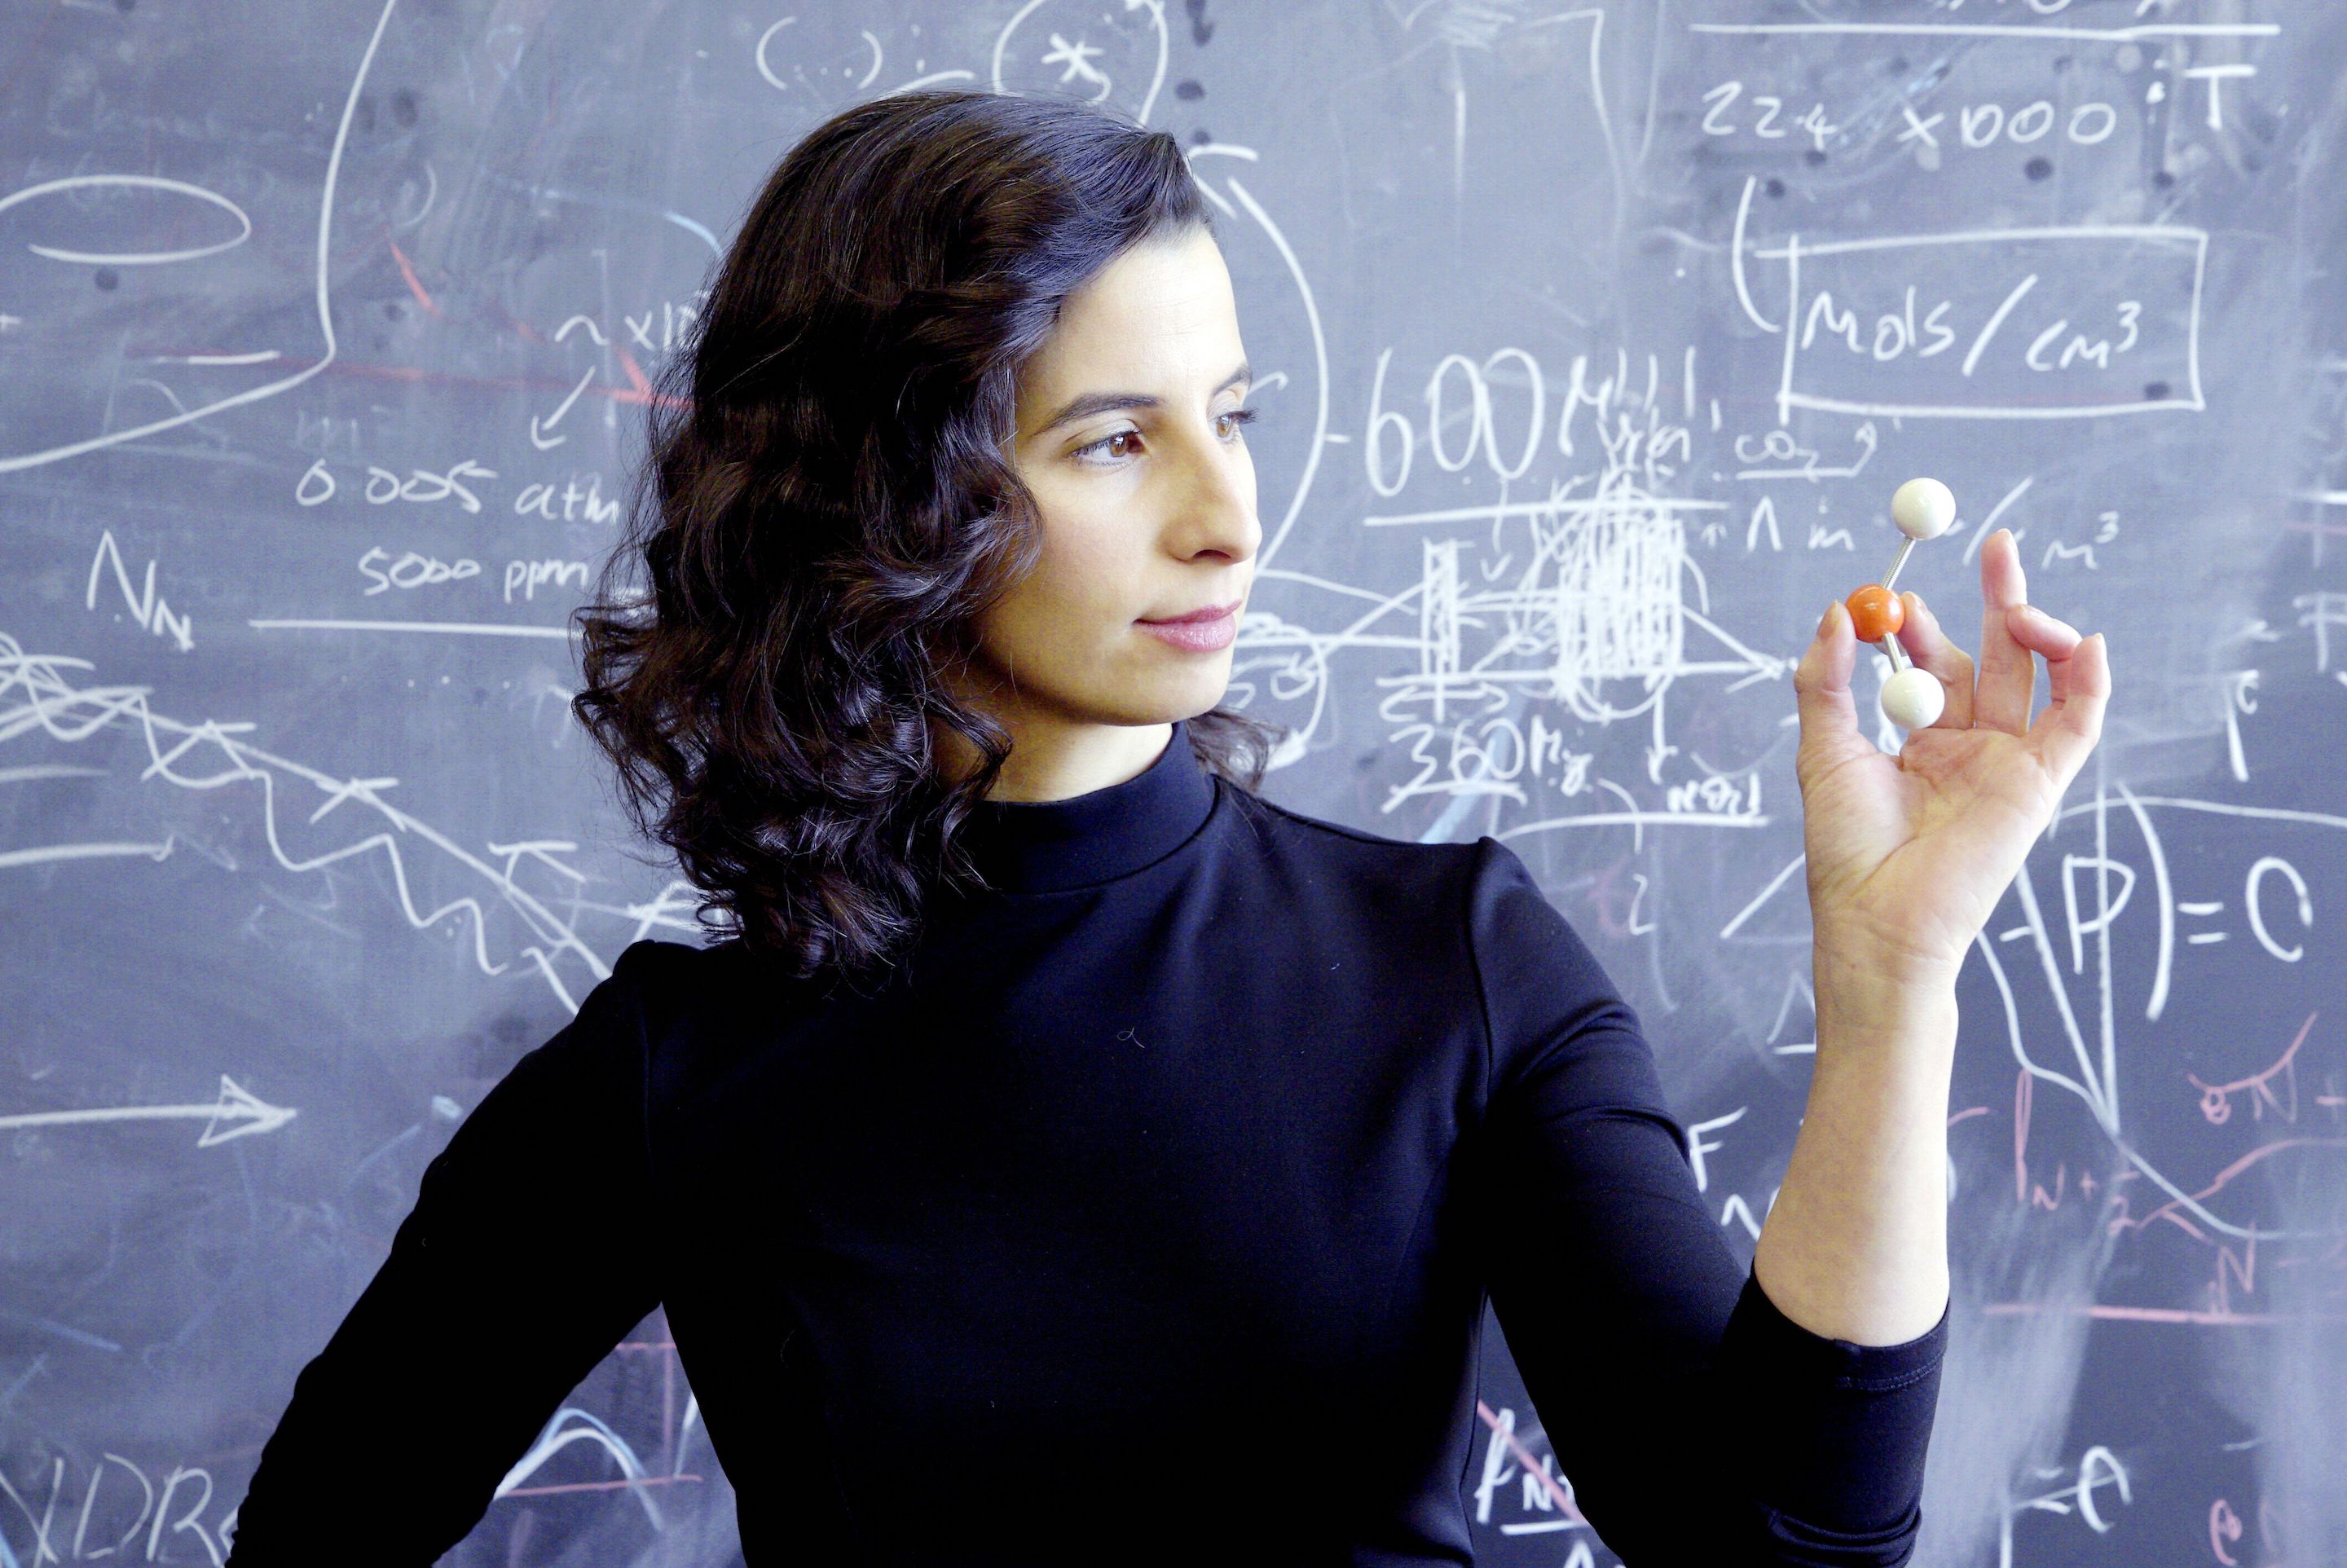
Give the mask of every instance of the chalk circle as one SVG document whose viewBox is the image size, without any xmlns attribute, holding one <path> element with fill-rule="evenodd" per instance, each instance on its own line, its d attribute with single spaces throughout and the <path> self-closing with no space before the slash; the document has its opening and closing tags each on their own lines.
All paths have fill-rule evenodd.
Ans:
<svg viewBox="0 0 2347 1568">
<path fill-rule="evenodd" d="M 252 231 L 251 220 L 234 202 L 217 193 L 186 182 L 160 177 L 123 174 L 98 174 L 71 177 L 44 182 L 0 197 L 0 211 L 46 195 L 88 188 L 114 186 L 148 188 L 191 197 L 216 205 L 234 217 L 241 227 L 235 235 L 218 243 L 171 251 L 83 251 L 30 242 L 26 248 L 44 258 L 77 264 L 112 265 L 149 265 L 200 259 L 241 244 Z"/>
</svg>

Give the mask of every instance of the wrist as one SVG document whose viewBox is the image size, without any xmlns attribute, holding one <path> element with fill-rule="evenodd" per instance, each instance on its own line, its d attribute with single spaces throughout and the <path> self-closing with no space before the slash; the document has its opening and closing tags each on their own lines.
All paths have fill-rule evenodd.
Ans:
<svg viewBox="0 0 2347 1568">
<path fill-rule="evenodd" d="M 1846 921 L 1817 919 L 1813 911 L 1813 967 L 1818 983 L 1854 989 L 1891 989 L 1920 995 L 1952 989 L 1969 942 L 1948 953 L 1938 944 L 1928 944 L 1870 926 L 1855 927 Z"/>
<path fill-rule="evenodd" d="M 1955 982 L 1961 962 L 1901 949 L 1870 941 L 1838 940 L 1829 930 L 1819 930 L 1813 944 L 1813 995 L 1821 1037 L 1830 1021 L 1871 1030 L 1906 1030 L 1944 1025 L 1952 1035 L 1956 1014 Z"/>
</svg>

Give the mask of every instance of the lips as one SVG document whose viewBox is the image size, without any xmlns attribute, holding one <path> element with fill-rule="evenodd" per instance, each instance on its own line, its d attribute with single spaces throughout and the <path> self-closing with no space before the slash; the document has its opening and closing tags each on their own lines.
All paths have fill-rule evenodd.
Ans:
<svg viewBox="0 0 2347 1568">
<path fill-rule="evenodd" d="M 1235 613 L 1244 600 L 1239 600 L 1218 606 L 1210 606 L 1179 616 L 1168 618 L 1142 618 L 1144 624 L 1165 625 L 1184 624 L 1214 620 Z"/>
</svg>

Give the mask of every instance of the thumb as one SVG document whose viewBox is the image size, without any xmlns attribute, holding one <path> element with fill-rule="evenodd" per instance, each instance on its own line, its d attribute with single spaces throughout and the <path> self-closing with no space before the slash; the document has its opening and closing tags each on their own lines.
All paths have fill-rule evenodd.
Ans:
<svg viewBox="0 0 2347 1568">
<path fill-rule="evenodd" d="M 1810 644 L 1795 668 L 1794 681 L 1800 732 L 1795 768 L 1802 784 L 1853 758 L 1872 753 L 1875 748 L 1861 732 L 1850 683 L 1855 666 L 1857 644 L 1854 628 L 1845 606 L 1838 600 L 1827 610 Z"/>
</svg>

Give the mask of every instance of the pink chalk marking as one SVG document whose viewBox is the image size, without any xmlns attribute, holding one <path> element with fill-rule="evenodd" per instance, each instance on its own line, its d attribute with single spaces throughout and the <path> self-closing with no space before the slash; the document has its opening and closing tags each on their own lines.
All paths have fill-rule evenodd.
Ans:
<svg viewBox="0 0 2347 1568">
<path fill-rule="evenodd" d="M 623 392 L 611 389 L 604 394 L 617 402 L 648 405 L 656 403 L 663 407 L 682 408 L 690 405 L 691 399 L 658 395 L 627 347 L 620 345 L 616 350 L 622 368 L 630 381 L 630 390 Z"/>
<path fill-rule="evenodd" d="M 2187 1325 L 2266 1327 L 2316 1322 L 2347 1322 L 2347 1312 L 2295 1314 L 2291 1315 L 2121 1306 L 2106 1304 L 2067 1305 L 2026 1302 L 1990 1303 L 1982 1307 L 1983 1316 L 2014 1316 L 2057 1313 L 2109 1320 Z"/>
<path fill-rule="evenodd" d="M 385 241 L 392 252 L 412 294 L 427 313 L 436 317 L 445 315 L 422 284 L 410 262 L 395 241 L 386 234 Z"/>
<path fill-rule="evenodd" d="M 2347 1139 L 2288 1138 L 2277 1140 L 2257 1147 L 2220 1170 L 2205 1187 L 2188 1195 L 2195 1201 L 2205 1200 L 2222 1189 L 2239 1173 L 2278 1153 L 2298 1146 L 2347 1148 Z M 2173 1213 L 2183 1201 L 2174 1199 L 2147 1213 L 2140 1220 L 2123 1216 L 2112 1222 L 2113 1228 L 2140 1229 L 2157 1219 L 2167 1219 L 2200 1239 L 2206 1239 L 2198 1229 Z"/>
<path fill-rule="evenodd" d="M 2297 1091 L 2293 1058 L 2304 1041 L 2318 1014 L 2311 1013 L 2290 1045 L 2271 1066 L 2260 1072 L 2224 1084 L 2208 1084 L 2188 1071 L 2185 1078 L 2201 1091 L 2201 1109 L 2205 1119 L 2212 1124 L 2221 1124 L 2229 1118 L 2231 1094 L 2253 1090 L 2258 1098 L 2252 1102 L 2254 1119 L 2261 1120 L 2263 1104 L 2271 1102 L 2286 1120 L 2295 1122 Z M 2291 1102 L 2285 1109 L 2268 1085 L 2266 1080 L 2287 1071 Z"/>
<path fill-rule="evenodd" d="M 1538 1462 L 1511 1430 L 1502 1440 L 1527 1474 L 1538 1476 L 1550 1501 L 1573 1522 L 1587 1526 L 1587 1521 L 1580 1513 L 1571 1499 L 1559 1486 L 1553 1475 Z M 1500 1430 L 1500 1416 L 1488 1403 L 1478 1399 L 1478 1414 L 1495 1433 Z"/>
</svg>

